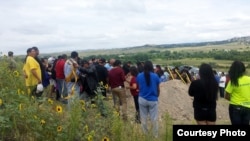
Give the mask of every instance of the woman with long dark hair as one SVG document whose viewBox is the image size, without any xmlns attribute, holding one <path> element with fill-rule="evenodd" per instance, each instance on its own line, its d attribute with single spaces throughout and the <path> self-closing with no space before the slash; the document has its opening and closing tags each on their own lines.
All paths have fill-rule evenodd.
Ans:
<svg viewBox="0 0 250 141">
<path fill-rule="evenodd" d="M 250 77 L 245 75 L 245 73 L 246 69 L 244 64 L 240 61 L 234 61 L 231 66 L 229 70 L 229 75 L 230 79 L 226 87 L 226 91 L 225 98 L 230 101 L 229 108 L 229 114 L 232 126 L 233 125 L 249 125 L 250 121 Z"/>
<path fill-rule="evenodd" d="M 142 128 L 145 134 L 148 134 L 147 122 L 147 118 L 149 114 L 153 127 L 153 133 L 154 137 L 158 137 L 158 98 L 160 93 L 160 89 L 159 84 L 160 84 L 160 80 L 157 74 L 155 73 L 154 72 L 153 65 L 151 61 L 146 61 L 144 64 L 144 69 L 142 73 L 141 73 L 137 76 L 137 80 L 139 87 L 139 105 L 141 122 Z"/>
<path fill-rule="evenodd" d="M 218 84 L 215 79 L 212 68 L 209 64 L 204 63 L 200 65 L 199 72 L 200 79 L 195 80 L 191 82 L 188 92 L 190 96 L 194 97 L 193 103 L 194 113 L 194 117 L 198 125 L 214 125 L 216 121 L 216 102 L 218 98 Z"/>
<path fill-rule="evenodd" d="M 130 92 L 133 97 L 134 101 L 135 108 L 136 112 L 135 119 L 137 123 L 140 123 L 139 107 L 138 98 L 139 91 L 139 87 L 136 80 L 138 73 L 138 71 L 136 67 L 135 66 L 131 66 L 129 69 L 130 75 L 131 73 L 131 78 L 129 82 L 128 80 L 129 86 L 125 88 L 130 89 Z"/>
</svg>

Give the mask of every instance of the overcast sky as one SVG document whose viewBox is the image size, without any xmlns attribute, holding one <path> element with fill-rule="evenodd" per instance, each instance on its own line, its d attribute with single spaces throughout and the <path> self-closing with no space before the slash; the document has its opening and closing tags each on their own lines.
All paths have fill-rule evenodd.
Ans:
<svg viewBox="0 0 250 141">
<path fill-rule="evenodd" d="M 148 44 L 165 44 L 191 42 L 211 41 L 228 39 L 234 37 L 246 36 L 250 35 L 250 0 L 0 0 L 0 52 L 6 53 L 10 50 L 14 51 L 14 54 L 26 54 L 26 49 L 35 45 L 39 48 L 41 53 L 47 53 L 63 51 L 68 51 L 90 49 L 119 48 L 137 46 Z"/>
</svg>

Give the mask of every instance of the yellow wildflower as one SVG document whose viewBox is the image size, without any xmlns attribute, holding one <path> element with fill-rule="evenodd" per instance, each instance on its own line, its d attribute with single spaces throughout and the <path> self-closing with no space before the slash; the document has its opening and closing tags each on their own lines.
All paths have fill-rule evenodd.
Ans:
<svg viewBox="0 0 250 141">
<path fill-rule="evenodd" d="M 46 123 L 45 120 L 42 119 L 40 122 L 41 125 L 44 125 Z"/>
<path fill-rule="evenodd" d="M 109 138 L 105 136 L 102 140 L 103 141 L 110 141 Z"/>
<path fill-rule="evenodd" d="M 88 125 L 85 125 L 84 128 L 85 131 L 88 132 Z"/>
<path fill-rule="evenodd" d="M 58 126 L 57 128 L 57 132 L 61 132 L 62 130 L 62 126 Z"/>
<path fill-rule="evenodd" d="M 37 119 L 38 118 L 35 114 L 34 117 L 34 119 Z"/>
<path fill-rule="evenodd" d="M 96 104 L 91 104 L 91 108 L 96 108 L 97 107 Z"/>
<path fill-rule="evenodd" d="M 105 87 L 107 90 L 109 88 L 108 84 L 106 84 Z"/>
<path fill-rule="evenodd" d="M 2 99 L 1 98 L 0 101 L 0 107 L 3 103 Z"/>
<path fill-rule="evenodd" d="M 84 106 L 85 105 L 85 101 L 84 100 L 80 100 L 80 103 Z"/>
<path fill-rule="evenodd" d="M 16 78 L 17 77 L 19 76 L 19 72 L 18 71 L 14 71 L 13 74 Z"/>
<path fill-rule="evenodd" d="M 87 141 L 88 140 L 89 141 L 93 141 L 93 136 L 92 135 L 88 135 Z"/>
<path fill-rule="evenodd" d="M 52 106 L 53 103 L 53 100 L 49 98 L 48 100 L 48 104 L 49 102 Z"/>
<path fill-rule="evenodd" d="M 56 110 L 58 113 L 62 113 L 62 107 L 60 106 L 56 106 Z"/>
</svg>

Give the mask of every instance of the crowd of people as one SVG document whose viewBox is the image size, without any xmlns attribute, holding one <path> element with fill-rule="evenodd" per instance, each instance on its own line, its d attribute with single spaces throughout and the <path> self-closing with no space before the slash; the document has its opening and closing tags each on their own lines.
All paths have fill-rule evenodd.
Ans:
<svg viewBox="0 0 250 141">
<path fill-rule="evenodd" d="M 200 65 L 199 74 L 190 74 L 188 70 L 184 69 L 180 71 L 176 68 L 171 69 L 165 67 L 164 71 L 160 65 L 155 65 L 150 61 L 138 62 L 134 65 L 129 61 L 123 63 L 118 59 L 112 58 L 108 60 L 104 58 L 95 58 L 88 60 L 79 57 L 78 52 L 72 51 L 70 55 L 62 54 L 57 57 L 39 58 L 39 49 L 36 47 L 27 48 L 27 55 L 24 61 L 23 69 L 23 73 L 25 80 L 25 85 L 27 86 L 29 94 L 39 97 L 45 95 L 52 98 L 52 93 L 56 92 L 56 99 L 64 104 L 68 105 L 69 109 L 72 102 L 77 99 L 82 99 L 95 103 L 94 99 L 97 95 L 97 87 L 101 88 L 101 94 L 104 98 L 107 97 L 107 90 L 111 91 L 115 110 L 119 113 L 124 121 L 128 121 L 127 108 L 127 102 L 126 91 L 129 90 L 134 99 L 135 115 L 135 121 L 141 125 L 144 133 L 147 134 L 149 129 L 147 125 L 148 116 L 150 117 L 153 128 L 153 136 L 158 137 L 158 100 L 160 93 L 160 83 L 175 79 L 181 79 L 185 84 L 190 84 L 188 94 L 193 97 L 194 119 L 201 125 L 212 125 L 216 123 L 216 104 L 218 91 L 220 90 L 220 97 L 230 100 L 229 113 L 232 124 L 249 124 L 250 116 L 250 77 L 245 75 L 245 67 L 243 63 L 239 61 L 234 61 L 227 76 L 224 72 L 218 77 L 217 75 L 209 64 L 204 63 Z M 105 117 L 107 113 L 101 110 L 101 115 Z M 10 57 L 13 56 L 13 52 L 9 52 Z M 9 67 L 14 70 L 13 64 Z"/>
<path fill-rule="evenodd" d="M 27 48 L 27 54 L 23 66 L 23 73 L 28 93 L 33 96 L 40 97 L 44 96 L 49 97 L 53 97 L 53 93 L 57 93 L 55 99 L 67 105 L 69 109 L 72 102 L 83 99 L 92 103 L 95 103 L 95 98 L 97 95 L 97 88 L 101 88 L 101 94 L 105 99 L 107 96 L 107 89 L 111 92 L 115 109 L 121 116 L 124 121 L 128 121 L 127 106 L 127 96 L 126 91 L 130 91 L 130 92 L 134 99 L 135 111 L 135 122 L 141 124 L 143 130 L 147 135 L 149 128 L 147 125 L 147 117 L 150 116 L 153 126 L 153 134 L 156 138 L 158 135 L 158 99 L 160 92 L 160 88 L 159 86 L 161 82 L 165 82 L 167 78 L 162 78 L 163 73 L 159 65 L 155 70 L 151 61 L 139 62 L 134 66 L 130 61 L 122 63 L 119 59 L 112 58 L 108 60 L 104 58 L 95 58 L 88 60 L 79 57 L 78 52 L 72 51 L 69 57 L 65 54 L 60 55 L 57 57 L 39 57 L 39 49 L 36 47 Z M 101 115 L 105 117 L 107 116 L 105 112 L 101 110 Z"/>
</svg>

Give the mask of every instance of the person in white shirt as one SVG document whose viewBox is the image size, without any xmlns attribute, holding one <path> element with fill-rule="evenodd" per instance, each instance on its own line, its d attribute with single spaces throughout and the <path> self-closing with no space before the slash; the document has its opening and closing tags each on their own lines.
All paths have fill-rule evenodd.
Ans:
<svg viewBox="0 0 250 141">
<path fill-rule="evenodd" d="M 219 83 L 219 87 L 220 95 L 221 98 L 224 98 L 225 85 L 226 81 L 226 77 L 223 71 L 221 74 L 221 75 Z"/>
</svg>

